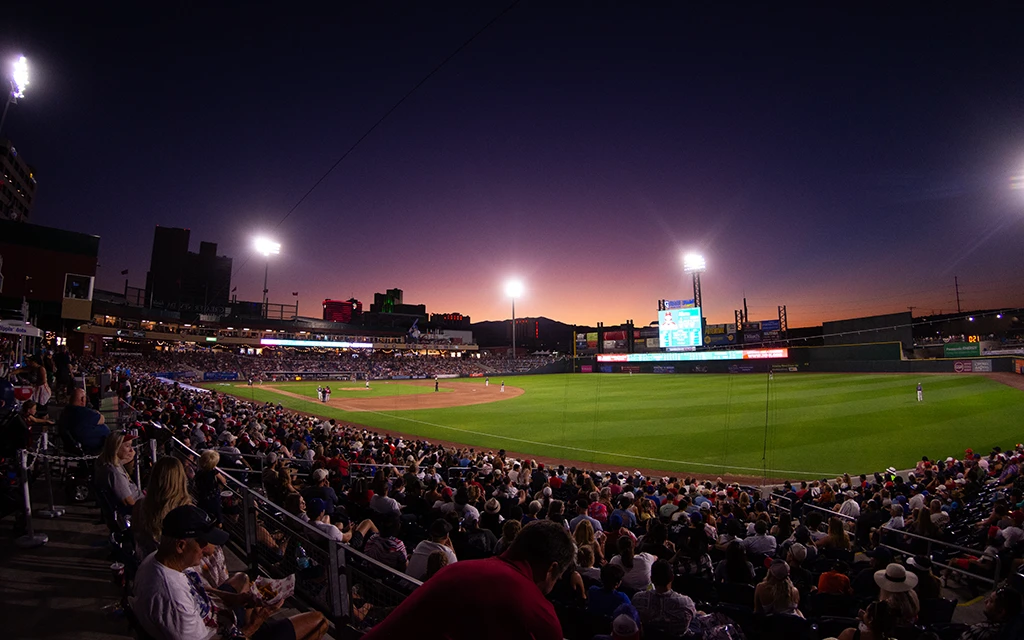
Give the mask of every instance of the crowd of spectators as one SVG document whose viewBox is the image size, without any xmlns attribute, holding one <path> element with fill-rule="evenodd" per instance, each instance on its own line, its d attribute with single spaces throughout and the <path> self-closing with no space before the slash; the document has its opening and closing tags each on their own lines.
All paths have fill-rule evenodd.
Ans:
<svg viewBox="0 0 1024 640">
<path fill-rule="evenodd" d="M 260 355 L 208 350 L 157 351 L 129 356 L 84 359 L 79 369 L 83 373 L 94 373 L 106 370 L 116 374 L 125 369 L 135 373 L 170 373 L 183 380 L 200 377 L 204 372 L 235 374 L 241 379 L 267 380 L 288 379 L 291 375 L 341 373 L 351 374 L 358 378 L 383 379 L 394 377 L 417 377 L 487 375 L 503 373 L 524 373 L 554 362 L 557 358 L 550 356 L 533 356 L 515 359 L 500 356 L 468 354 L 458 358 L 439 355 L 421 355 L 408 352 L 313 350 L 286 349 L 264 350 Z"/>
<path fill-rule="evenodd" d="M 699 633 L 715 600 L 741 607 L 731 612 L 812 618 L 837 609 L 859 621 L 838 637 L 883 638 L 934 619 L 943 582 L 955 576 L 934 569 L 928 540 L 953 541 L 985 551 L 942 558 L 963 570 L 998 579 L 1024 563 L 1024 445 L 933 460 L 924 456 L 912 471 L 901 474 L 891 467 L 877 473 L 788 483 L 769 491 L 705 477 L 648 477 L 638 471 L 612 471 L 548 465 L 534 459 L 390 435 L 216 393 L 190 390 L 139 373 L 166 362 L 134 359 L 121 362 L 85 362 L 83 369 L 102 367 L 128 377 L 143 423 L 157 422 L 201 455 L 184 466 L 167 462 L 153 470 L 144 495 L 123 470 L 133 457 L 130 435 L 114 431 L 102 446 L 98 483 L 114 496 L 115 508 L 136 514 L 136 544 L 150 580 L 172 581 L 164 569 L 216 556 L 216 541 L 186 537 L 192 530 L 176 522 L 169 537 L 165 517 L 184 503 L 183 481 L 212 521 L 237 518 L 220 507 L 221 474 L 250 467 L 267 497 L 334 539 L 426 584 L 386 617 L 364 602 L 352 616 L 372 629 L 368 638 L 393 637 L 428 624 L 447 624 L 428 616 L 440 598 L 477 602 L 471 621 L 482 626 L 489 607 L 520 598 L 532 607 L 517 614 L 517 626 L 488 630 L 487 637 L 562 638 L 562 624 L 573 611 L 620 638 L 647 631 L 671 634 Z M 1020 593 L 999 588 L 986 605 L 986 622 L 965 631 L 964 639 L 995 638 L 1021 613 Z M 503 598 L 479 586 L 488 579 L 508 580 L 516 594 Z M 321 619 L 292 622 L 303 638 L 322 633 Z M 233 577 L 206 569 L 206 591 L 215 592 Z M 255 631 L 272 612 L 251 608 L 241 620 Z M 285 556 L 287 544 L 262 531 L 266 544 Z M 171 564 L 152 569 L 154 552 Z M 562 531 L 573 552 L 565 558 L 562 537 L 552 531 Z M 148 624 L 185 624 L 150 618 Z"/>
</svg>

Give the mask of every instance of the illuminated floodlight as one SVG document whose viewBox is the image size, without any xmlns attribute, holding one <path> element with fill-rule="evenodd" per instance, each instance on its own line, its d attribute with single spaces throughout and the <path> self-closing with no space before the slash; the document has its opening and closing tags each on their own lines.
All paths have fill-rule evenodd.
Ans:
<svg viewBox="0 0 1024 640">
<path fill-rule="evenodd" d="M 15 99 L 23 98 L 25 89 L 29 84 L 27 60 L 25 56 L 21 56 L 14 62 L 14 71 L 12 77 L 12 97 Z"/>
<path fill-rule="evenodd" d="M 685 255 L 683 259 L 684 271 L 688 273 L 693 273 L 704 272 L 706 269 L 706 263 L 705 259 L 702 255 L 694 253 L 690 253 Z"/>
<path fill-rule="evenodd" d="M 280 254 L 281 244 L 264 237 L 258 237 L 254 241 L 255 250 L 266 257 L 272 255 Z"/>
<path fill-rule="evenodd" d="M 1002 318 L 1002 314 L 1000 313 L 996 315 L 997 320 Z"/>
<path fill-rule="evenodd" d="M 507 282 L 505 288 L 506 295 L 511 298 L 518 298 L 524 293 L 524 286 L 522 281 L 515 279 Z"/>
<path fill-rule="evenodd" d="M 971 322 L 972 322 L 976 319 L 972 316 L 971 316 L 967 319 Z"/>
</svg>

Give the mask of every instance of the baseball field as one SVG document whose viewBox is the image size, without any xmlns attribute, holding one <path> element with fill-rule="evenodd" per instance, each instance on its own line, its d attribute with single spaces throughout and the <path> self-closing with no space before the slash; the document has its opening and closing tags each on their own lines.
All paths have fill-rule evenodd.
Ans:
<svg viewBox="0 0 1024 640">
<path fill-rule="evenodd" d="M 667 375 L 577 374 L 508 377 L 503 392 L 500 378 L 480 379 L 441 380 L 436 394 L 433 380 L 373 381 L 368 391 L 363 383 L 329 383 L 333 393 L 329 404 L 316 401 L 316 382 L 270 382 L 250 388 L 244 383 L 208 383 L 206 387 L 255 401 L 279 403 L 287 408 L 375 428 L 478 447 L 582 462 L 612 469 L 652 469 L 700 474 L 780 478 L 804 478 L 912 467 L 922 454 L 933 458 L 962 455 L 966 447 L 986 453 L 993 446 L 1009 446 L 1024 437 L 1024 392 L 983 375 L 800 374 L 763 375 Z M 924 401 L 917 402 L 916 385 L 923 383 Z"/>
</svg>

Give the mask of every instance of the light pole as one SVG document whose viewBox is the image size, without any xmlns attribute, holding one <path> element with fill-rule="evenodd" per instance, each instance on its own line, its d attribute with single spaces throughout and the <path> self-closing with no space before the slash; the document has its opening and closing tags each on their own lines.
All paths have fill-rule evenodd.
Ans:
<svg viewBox="0 0 1024 640">
<path fill-rule="evenodd" d="M 510 280 L 506 285 L 506 294 L 511 298 L 512 314 L 512 358 L 516 359 L 516 348 L 515 335 L 516 331 L 515 320 L 515 299 L 522 295 L 524 287 L 521 281 L 517 280 Z"/>
<path fill-rule="evenodd" d="M 13 103 L 17 104 L 17 100 L 24 97 L 24 92 L 29 83 L 28 74 L 27 60 L 24 56 L 20 56 L 14 63 L 14 68 L 12 76 L 8 80 L 11 89 L 7 92 L 3 113 L 0 117 L 0 132 L 2 130 L 9 106 Z"/>
<path fill-rule="evenodd" d="M 270 255 L 276 255 L 280 253 L 281 244 L 264 237 L 257 237 L 254 242 L 255 247 L 257 252 L 262 254 L 266 259 L 264 284 L 263 289 L 263 300 L 262 304 L 263 312 L 263 317 L 266 318 L 268 310 L 268 285 L 269 259 Z"/>
<path fill-rule="evenodd" d="M 692 274 L 693 286 L 694 306 L 698 308 L 702 308 L 702 298 L 700 278 L 700 274 L 706 270 L 706 261 L 702 255 L 694 253 L 690 253 L 685 255 L 683 259 L 684 267 L 684 272 Z"/>
</svg>

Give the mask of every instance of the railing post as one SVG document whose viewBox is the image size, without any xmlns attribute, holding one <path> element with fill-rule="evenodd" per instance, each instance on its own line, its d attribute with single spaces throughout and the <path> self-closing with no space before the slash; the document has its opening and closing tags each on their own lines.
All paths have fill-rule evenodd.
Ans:
<svg viewBox="0 0 1024 640">
<path fill-rule="evenodd" d="M 347 597 L 343 596 L 341 574 L 345 567 L 343 561 L 344 553 L 337 541 L 331 540 L 328 544 L 328 584 L 330 596 L 328 604 L 332 618 L 338 620 L 342 615 L 342 604 L 343 600 L 347 602 Z"/>
<path fill-rule="evenodd" d="M 250 578 L 254 579 L 259 575 L 258 564 L 257 541 L 256 507 L 252 491 L 245 487 L 243 494 L 243 544 L 248 566 L 248 571 Z"/>
<path fill-rule="evenodd" d="M 156 439 L 151 438 L 149 442 L 150 454 L 151 463 L 155 465 L 157 459 L 158 447 Z"/>
<path fill-rule="evenodd" d="M 35 533 L 33 527 L 31 501 L 28 474 L 28 450 L 19 450 L 24 506 L 25 519 L 26 523 L 26 534 L 18 538 L 15 542 L 18 547 L 24 549 L 35 548 L 44 545 L 48 542 L 48 537 L 42 533 Z"/>
<path fill-rule="evenodd" d="M 43 458 L 44 469 L 48 492 L 49 509 L 41 509 L 37 512 L 41 517 L 48 518 L 55 518 L 63 516 L 66 511 L 63 507 L 58 507 L 54 505 L 54 496 L 53 492 L 50 462 L 48 458 Z M 48 449 L 48 434 L 44 431 L 41 436 L 41 439 L 39 451 L 45 454 Z"/>
</svg>

